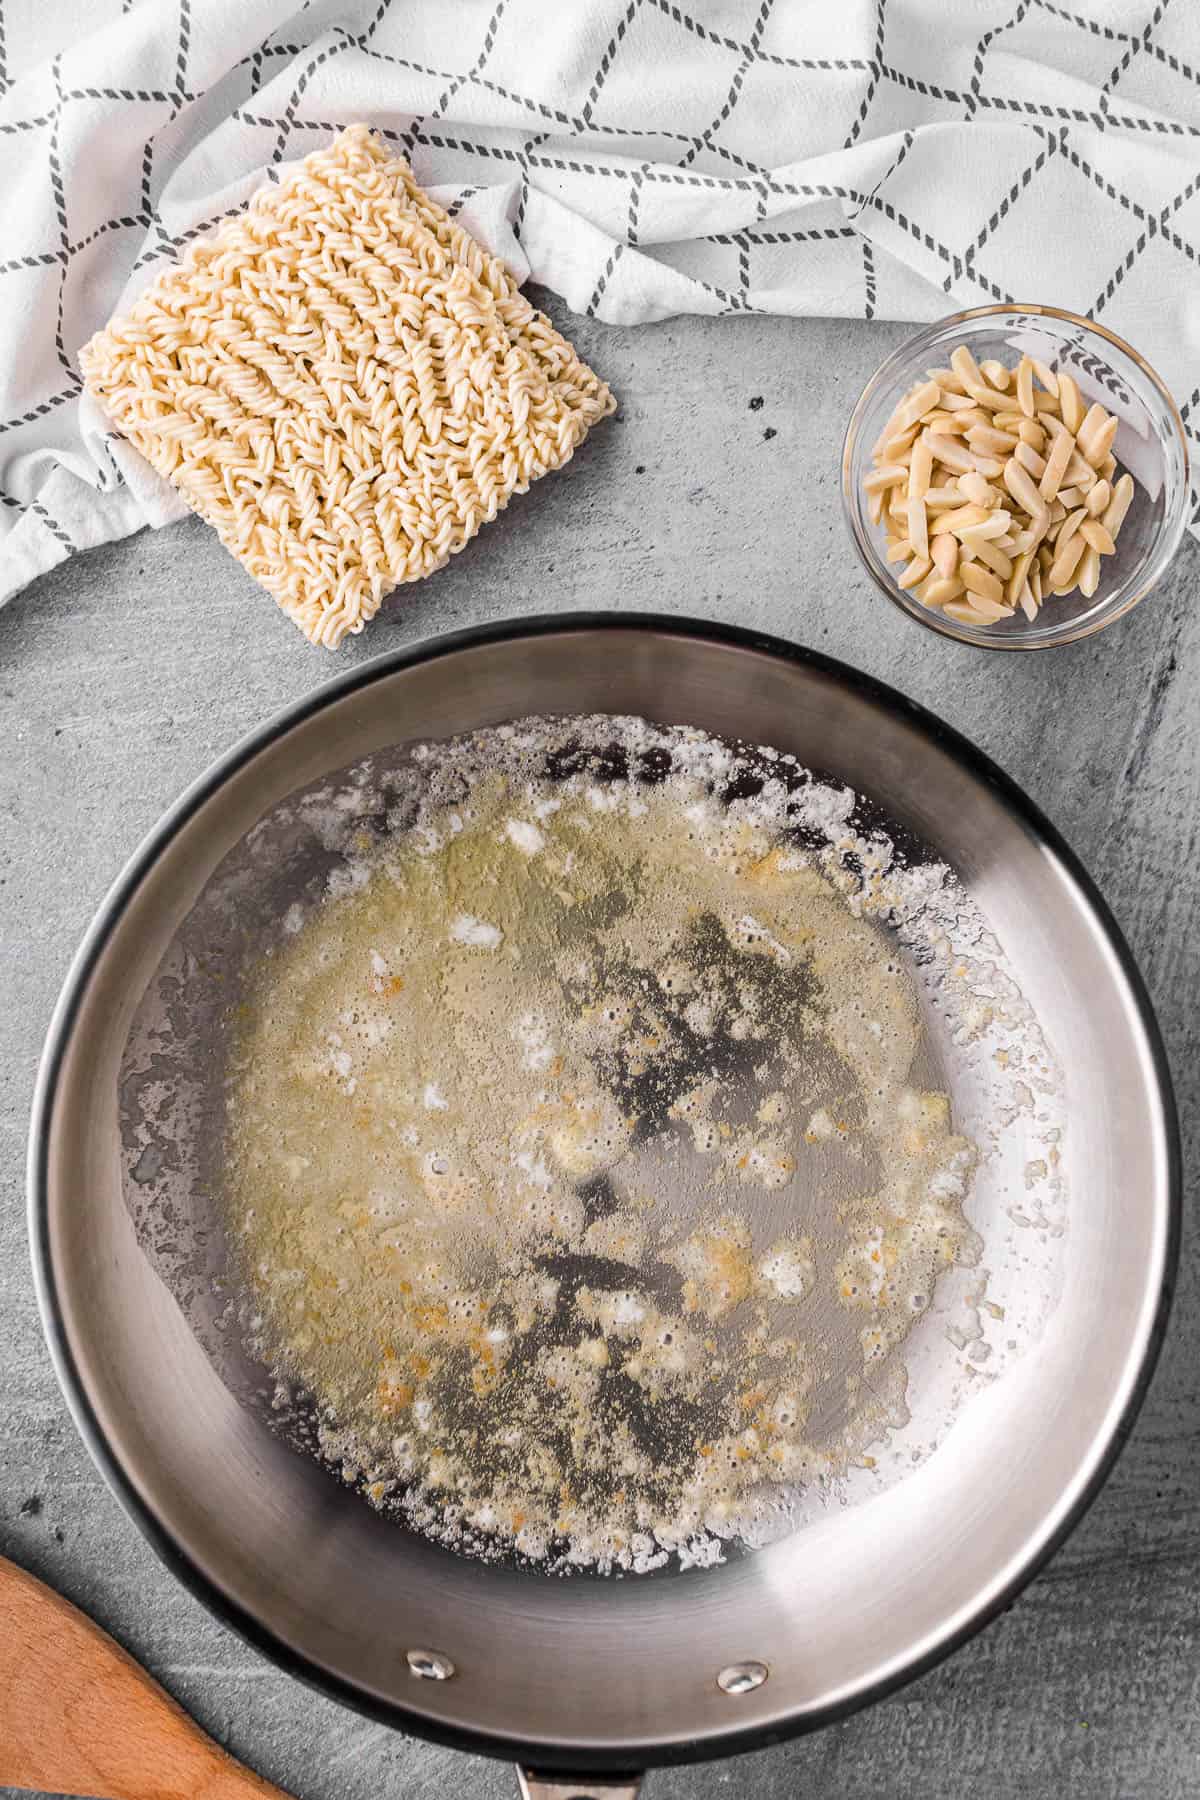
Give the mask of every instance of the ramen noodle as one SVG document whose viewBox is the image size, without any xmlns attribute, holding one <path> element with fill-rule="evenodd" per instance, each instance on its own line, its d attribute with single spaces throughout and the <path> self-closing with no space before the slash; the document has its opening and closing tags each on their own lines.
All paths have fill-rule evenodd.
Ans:
<svg viewBox="0 0 1200 1800">
<path fill-rule="evenodd" d="M 118 428 L 207 522 L 310 640 L 332 647 L 367 624 L 390 588 L 438 570 L 532 481 L 567 462 L 594 423 L 616 407 L 608 389 L 521 294 L 509 272 L 415 184 L 407 165 L 356 124 L 279 184 L 269 184 L 211 237 L 198 242 L 80 352 L 86 385 Z"/>
</svg>

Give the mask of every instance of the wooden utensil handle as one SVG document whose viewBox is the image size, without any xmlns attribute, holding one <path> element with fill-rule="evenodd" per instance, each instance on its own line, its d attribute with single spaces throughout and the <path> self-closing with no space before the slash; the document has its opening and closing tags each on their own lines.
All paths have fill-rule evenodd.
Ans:
<svg viewBox="0 0 1200 1800">
<path fill-rule="evenodd" d="M 279 1800 L 282 1791 L 242 1767 L 215 1744 L 126 1652 L 74 1606 L 4 1558 L 0 1558 L 0 1784 L 42 1791 L 102 1797 L 106 1800 Z"/>
</svg>

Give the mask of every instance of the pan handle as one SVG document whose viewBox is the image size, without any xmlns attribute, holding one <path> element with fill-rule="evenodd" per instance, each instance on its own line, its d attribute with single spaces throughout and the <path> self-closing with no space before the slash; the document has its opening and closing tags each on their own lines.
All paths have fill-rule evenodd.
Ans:
<svg viewBox="0 0 1200 1800">
<path fill-rule="evenodd" d="M 584 1777 L 574 1780 L 554 1775 L 542 1775 L 519 1766 L 517 1771 L 521 1800 L 638 1800 L 643 1779 L 640 1774 L 617 1777 Z"/>
</svg>

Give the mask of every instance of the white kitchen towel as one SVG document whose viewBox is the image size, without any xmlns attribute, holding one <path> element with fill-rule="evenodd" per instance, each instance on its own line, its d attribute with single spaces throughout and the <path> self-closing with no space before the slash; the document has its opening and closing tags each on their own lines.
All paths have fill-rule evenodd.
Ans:
<svg viewBox="0 0 1200 1800">
<path fill-rule="evenodd" d="M 368 120 L 410 158 L 419 181 L 518 273 L 559 293 L 574 310 L 625 325 L 684 312 L 813 314 L 927 320 L 960 306 L 1017 297 L 1055 303 L 1099 318 L 1130 339 L 1172 385 L 1196 450 L 1200 440 L 1200 3 L 1190 0 L 736 0 L 284 0 L 0 0 L 0 535 L 0 601 L 74 551 L 179 515 L 183 504 L 80 395 L 78 348 L 171 257 L 348 122 Z"/>
</svg>

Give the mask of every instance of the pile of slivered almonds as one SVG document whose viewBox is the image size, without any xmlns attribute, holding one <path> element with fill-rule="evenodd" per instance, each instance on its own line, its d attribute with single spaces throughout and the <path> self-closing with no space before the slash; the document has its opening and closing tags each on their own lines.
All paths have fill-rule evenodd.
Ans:
<svg viewBox="0 0 1200 1800">
<path fill-rule="evenodd" d="M 1090 599 L 1099 585 L 1102 556 L 1110 555 L 1135 491 L 1131 475 L 1119 475 L 1112 448 L 1119 421 L 1097 403 L 1085 410 L 1075 380 L 1026 355 L 1014 371 L 995 360 L 978 364 L 965 344 L 953 351 L 949 368 L 932 369 L 896 408 L 874 448 L 874 468 L 864 481 L 872 524 L 884 519 L 888 535 L 887 562 L 899 566 L 898 586 L 965 625 L 990 625 L 1011 617 L 1018 605 L 1032 623 L 1046 597 L 1078 590 Z"/>
</svg>

